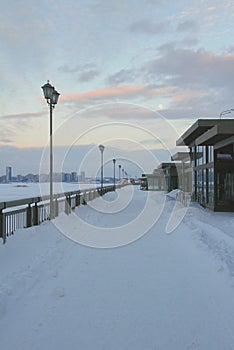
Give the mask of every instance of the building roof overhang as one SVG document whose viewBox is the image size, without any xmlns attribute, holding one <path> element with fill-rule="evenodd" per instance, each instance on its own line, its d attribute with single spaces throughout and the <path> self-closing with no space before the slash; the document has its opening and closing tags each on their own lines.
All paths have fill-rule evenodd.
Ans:
<svg viewBox="0 0 234 350">
<path fill-rule="evenodd" d="M 224 140 L 234 135 L 234 121 L 232 120 L 225 120 L 226 124 L 218 124 L 214 126 L 196 139 L 195 141 L 195 145 L 214 145 L 219 142 Z"/>
<path fill-rule="evenodd" d="M 146 179 L 147 178 L 154 178 L 161 177 L 163 173 L 161 173 L 163 172 L 159 173 L 145 174 Z"/>
<path fill-rule="evenodd" d="M 183 146 L 187 145 L 188 146 L 203 134 L 216 125 L 228 124 L 226 123 L 231 121 L 233 125 L 234 124 L 234 120 L 230 120 L 210 119 L 198 119 L 176 142 L 176 146 Z"/>
<path fill-rule="evenodd" d="M 177 162 L 173 161 L 175 162 L 162 162 L 158 167 L 159 171 L 160 170 L 167 168 L 174 168 L 180 166 L 181 166 L 181 162 Z"/>
<path fill-rule="evenodd" d="M 177 152 L 177 153 L 171 156 L 171 160 L 174 161 L 184 161 L 189 160 L 190 156 L 189 152 Z"/>
</svg>

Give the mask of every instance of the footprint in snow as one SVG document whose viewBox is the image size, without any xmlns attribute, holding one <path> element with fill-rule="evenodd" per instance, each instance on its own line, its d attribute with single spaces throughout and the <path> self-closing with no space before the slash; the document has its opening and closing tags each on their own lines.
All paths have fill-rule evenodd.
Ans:
<svg viewBox="0 0 234 350">
<path fill-rule="evenodd" d="M 65 296 L 65 292 L 63 288 L 55 288 L 52 293 L 53 296 L 61 298 Z"/>
<path fill-rule="evenodd" d="M 49 270 L 48 273 L 49 278 L 50 277 L 57 278 L 58 274 L 59 273 L 55 270 Z"/>
</svg>

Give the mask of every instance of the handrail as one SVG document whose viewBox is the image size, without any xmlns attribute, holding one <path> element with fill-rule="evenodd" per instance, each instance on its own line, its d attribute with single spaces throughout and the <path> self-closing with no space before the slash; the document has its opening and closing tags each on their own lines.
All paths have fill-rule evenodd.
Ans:
<svg viewBox="0 0 234 350">
<path fill-rule="evenodd" d="M 44 196 L 40 196 L 0 202 L 0 238 L 2 238 L 5 244 L 7 236 L 12 235 L 18 229 L 39 225 L 44 221 L 50 219 L 50 198 L 49 194 Z M 72 191 L 54 194 L 53 199 L 55 210 L 55 216 L 58 216 L 60 212 L 64 211 L 67 215 L 78 206 L 81 204 L 87 204 L 87 202 L 105 194 L 106 193 L 125 186 L 125 184 L 118 184 L 114 186 L 112 185 L 108 186 L 88 188 Z"/>
</svg>

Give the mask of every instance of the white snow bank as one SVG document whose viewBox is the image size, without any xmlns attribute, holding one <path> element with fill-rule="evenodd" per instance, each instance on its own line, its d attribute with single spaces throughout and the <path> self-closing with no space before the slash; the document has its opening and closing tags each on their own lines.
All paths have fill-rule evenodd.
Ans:
<svg viewBox="0 0 234 350">
<path fill-rule="evenodd" d="M 198 207 L 190 207 L 186 215 L 180 224 L 170 235 L 165 234 L 166 225 L 175 205 L 174 201 L 162 201 L 162 193 L 152 192 L 144 192 L 134 189 L 133 200 L 129 200 L 129 189 L 125 188 L 115 193 L 108 193 L 106 205 L 109 211 L 111 206 L 118 207 L 119 201 L 127 203 L 123 209 L 113 213 L 103 211 L 104 204 L 99 204 L 102 199 L 97 199 L 94 206 L 80 206 L 73 215 L 79 215 L 82 220 L 89 223 L 82 228 L 72 219 L 66 218 L 68 224 L 73 232 L 81 230 L 84 237 L 88 232 L 89 225 L 104 227 L 111 232 L 118 225 L 128 225 L 139 216 L 149 198 L 158 216 L 153 225 L 148 227 L 148 232 L 138 240 L 121 248 L 109 249 L 98 249 L 86 247 L 73 242 L 59 232 L 52 222 L 46 222 L 40 226 L 17 231 L 14 236 L 8 238 L 6 245 L 0 245 L 0 328 L 1 348 L 6 350 L 77 349 L 88 350 L 92 349 L 131 350 L 153 349 L 168 350 L 174 349 L 229 350 L 234 348 L 234 313 L 233 294 L 234 282 L 232 272 L 234 267 L 229 263 L 233 258 L 233 239 L 234 217 L 228 213 L 213 213 Z M 141 219 L 150 222 L 150 218 L 145 215 Z M 180 215 L 179 208 L 175 215 Z"/>
<path fill-rule="evenodd" d="M 177 199 L 177 198 L 179 194 L 180 192 L 181 194 L 181 190 L 177 189 L 175 189 L 171 191 L 166 194 L 167 198 Z"/>
</svg>

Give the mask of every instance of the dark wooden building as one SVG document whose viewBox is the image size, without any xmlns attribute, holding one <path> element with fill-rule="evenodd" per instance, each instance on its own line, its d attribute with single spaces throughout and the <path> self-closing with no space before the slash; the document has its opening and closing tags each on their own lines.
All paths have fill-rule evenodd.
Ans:
<svg viewBox="0 0 234 350">
<path fill-rule="evenodd" d="M 234 119 L 198 119 L 181 137 L 176 143 L 177 146 L 188 146 L 191 160 L 191 172 L 192 178 L 191 189 L 193 199 L 204 206 L 216 211 L 234 211 Z"/>
</svg>

